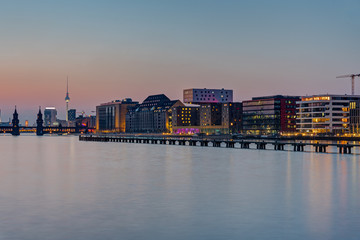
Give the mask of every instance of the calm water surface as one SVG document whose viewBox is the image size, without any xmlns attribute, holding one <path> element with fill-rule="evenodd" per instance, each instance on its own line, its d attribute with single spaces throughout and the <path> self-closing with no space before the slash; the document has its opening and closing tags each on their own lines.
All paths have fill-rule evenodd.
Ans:
<svg viewBox="0 0 360 240">
<path fill-rule="evenodd" d="M 174 240 L 181 239 L 288 239 L 309 239 L 324 240 L 335 239 L 360 240 L 360 155 L 345 155 L 232 149 L 116 143 L 79 142 L 77 137 L 33 136 L 0 136 L 0 239 L 74 240 L 138 239 Z"/>
</svg>

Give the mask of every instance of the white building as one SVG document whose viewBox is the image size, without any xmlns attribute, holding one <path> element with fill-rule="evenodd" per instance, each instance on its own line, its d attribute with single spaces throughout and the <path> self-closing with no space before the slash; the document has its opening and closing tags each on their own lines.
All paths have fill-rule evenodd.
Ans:
<svg viewBox="0 0 360 240">
<path fill-rule="evenodd" d="M 302 97 L 301 101 L 297 101 L 297 130 L 302 133 L 312 133 L 316 134 L 321 133 L 334 133 L 332 134 L 348 132 L 349 130 L 350 117 L 349 114 L 349 106 L 351 101 L 360 100 L 360 95 L 315 95 L 313 96 Z"/>
<path fill-rule="evenodd" d="M 184 103 L 196 104 L 207 103 L 224 103 L 233 102 L 233 90 L 219 89 L 209 89 L 203 88 L 205 89 L 185 89 L 183 92 L 183 97 Z"/>
</svg>

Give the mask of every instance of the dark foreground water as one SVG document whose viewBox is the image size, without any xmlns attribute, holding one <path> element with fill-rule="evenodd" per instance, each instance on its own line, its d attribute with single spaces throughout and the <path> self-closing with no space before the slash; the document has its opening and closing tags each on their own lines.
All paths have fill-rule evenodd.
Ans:
<svg viewBox="0 0 360 240">
<path fill-rule="evenodd" d="M 77 137 L 0 136 L 0 239 L 68 240 L 145 239 L 167 240 L 188 239 L 237 239 L 287 239 L 328 240 L 333 239 L 360 240 L 360 155 L 347 156 L 334 154 L 325 154 L 252 150 L 135 144 L 127 143 L 105 143 L 79 142 Z"/>
</svg>

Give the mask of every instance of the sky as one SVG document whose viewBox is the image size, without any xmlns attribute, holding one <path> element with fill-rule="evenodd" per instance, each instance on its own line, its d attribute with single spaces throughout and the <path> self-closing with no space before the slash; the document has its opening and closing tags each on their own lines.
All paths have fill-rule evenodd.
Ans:
<svg viewBox="0 0 360 240">
<path fill-rule="evenodd" d="M 351 94 L 350 79 L 335 79 L 338 75 L 360 73 L 360 0 L 305 0 L 301 1 L 265 0 L 244 1 L 240 0 L 76 0 L 0 0 L 0 106 L 3 121 L 10 117 L 16 104 L 22 121 L 29 119 L 31 124 L 35 119 L 38 107 L 55 106 L 58 110 L 58 117 L 65 119 L 66 78 L 69 77 L 70 107 L 91 114 L 99 104 L 117 99 L 130 98 L 141 102 L 149 95 L 164 93 L 171 99 L 182 99 L 183 88 L 225 88 L 234 90 L 234 101 L 248 100 L 254 97 L 278 94 L 302 96 L 316 94 Z M 360 79 L 356 79 L 356 93 L 360 93 Z"/>
</svg>

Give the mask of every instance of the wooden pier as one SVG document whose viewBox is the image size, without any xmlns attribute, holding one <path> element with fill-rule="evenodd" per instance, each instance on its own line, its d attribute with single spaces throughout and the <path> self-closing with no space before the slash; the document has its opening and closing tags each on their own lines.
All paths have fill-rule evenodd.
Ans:
<svg viewBox="0 0 360 240">
<path fill-rule="evenodd" d="M 165 137 L 127 136 L 112 136 L 90 135 L 79 135 L 79 141 L 108 142 L 136 143 L 149 144 L 174 145 L 186 146 L 215 147 L 235 148 L 248 149 L 266 150 L 268 145 L 272 145 L 274 151 L 280 151 L 291 150 L 296 152 L 313 151 L 320 153 L 326 153 L 329 147 L 337 147 L 338 151 L 332 153 L 347 154 L 352 154 L 352 149 L 356 147 L 360 147 L 360 144 L 352 144 L 346 143 L 342 144 L 338 143 L 329 143 L 329 144 L 317 142 L 313 143 L 303 142 L 302 141 L 296 142 L 273 140 L 266 141 L 262 140 L 245 140 L 213 139 L 191 138 L 192 137 L 184 138 Z"/>
</svg>

